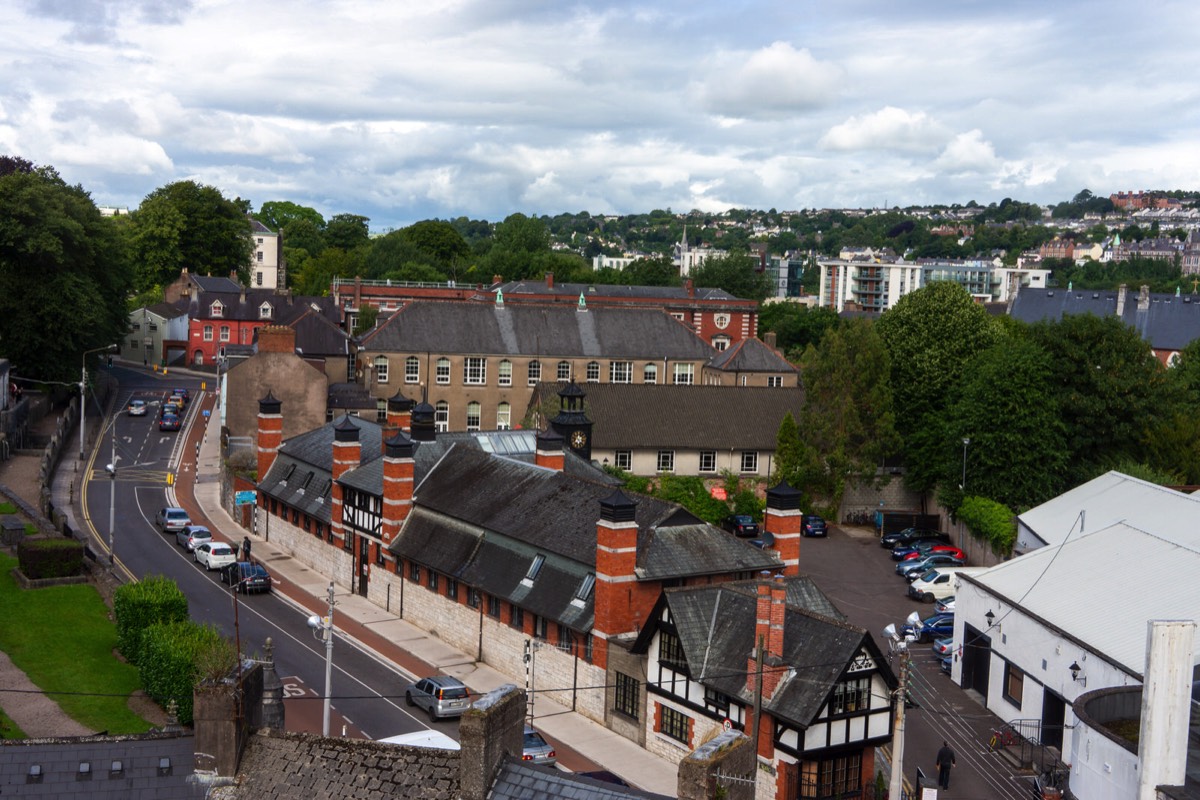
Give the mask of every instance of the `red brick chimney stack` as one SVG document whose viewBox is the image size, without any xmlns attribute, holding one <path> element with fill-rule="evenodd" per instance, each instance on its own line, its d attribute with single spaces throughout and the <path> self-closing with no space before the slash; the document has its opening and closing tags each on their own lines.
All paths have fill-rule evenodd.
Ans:
<svg viewBox="0 0 1200 800">
<path fill-rule="evenodd" d="M 601 515 L 597 525 L 596 567 L 594 591 L 594 611 L 593 634 L 595 638 L 592 662 L 602 669 L 607 667 L 608 638 L 633 631 L 636 625 L 633 614 L 636 586 L 637 540 L 636 503 L 618 489 L 601 501 Z"/>
<path fill-rule="evenodd" d="M 399 389 L 387 402 L 386 417 L 382 432 L 381 441 L 382 452 L 387 453 L 387 441 L 400 431 L 409 432 L 411 425 L 411 414 L 415 401 L 405 398 Z"/>
<path fill-rule="evenodd" d="M 778 554 L 783 563 L 783 574 L 790 576 L 799 575 L 800 544 L 803 515 L 800 509 L 802 493 L 784 481 L 776 486 L 767 490 L 766 507 L 764 518 L 764 529 L 773 535 L 773 544 L 769 547 Z"/>
<path fill-rule="evenodd" d="M 536 438 L 535 465 L 561 472 L 564 468 L 563 437 L 550 427 L 539 433 Z"/>
<path fill-rule="evenodd" d="M 393 541 L 411 510 L 412 504 L 414 472 L 414 442 L 406 433 L 399 431 L 384 442 L 383 481 L 383 518 L 381 528 L 381 538 L 385 546 Z"/>
<path fill-rule="evenodd" d="M 273 397 L 269 388 L 267 395 L 259 400 L 259 412 L 257 416 L 257 477 L 260 482 L 264 479 L 275 459 L 282 440 L 282 426 L 281 401 Z"/>
<path fill-rule="evenodd" d="M 259 353 L 265 353 L 269 352 L 290 354 L 295 352 L 295 332 L 292 327 L 281 325 L 270 325 L 260 328 L 257 332 Z"/>
<path fill-rule="evenodd" d="M 554 288 L 554 272 L 547 272 L 545 276 L 546 281 L 546 285 L 549 290 Z"/>
<path fill-rule="evenodd" d="M 342 522 L 343 492 L 338 480 L 345 472 L 359 465 L 361 458 L 361 446 L 359 429 L 347 414 L 333 427 L 334 439 L 332 448 L 331 527 L 334 538 L 338 543 L 344 542 L 344 528 Z"/>
</svg>

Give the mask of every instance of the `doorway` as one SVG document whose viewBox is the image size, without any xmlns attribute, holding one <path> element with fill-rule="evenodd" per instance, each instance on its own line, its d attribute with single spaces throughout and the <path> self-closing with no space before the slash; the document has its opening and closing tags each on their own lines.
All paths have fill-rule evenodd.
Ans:
<svg viewBox="0 0 1200 800">
<path fill-rule="evenodd" d="M 1061 753 L 1062 751 L 1066 702 L 1064 698 L 1052 692 L 1048 689 L 1044 689 L 1042 706 L 1041 729 L 1041 740 L 1044 745 L 1056 748 Z"/>
<path fill-rule="evenodd" d="M 364 597 L 368 596 L 368 588 L 371 540 L 364 536 L 358 536 L 358 581 L 358 594 Z"/>
<path fill-rule="evenodd" d="M 991 639 L 967 623 L 964 627 L 964 645 L 962 651 L 962 688 L 976 691 L 980 694 L 985 705 L 987 704 L 991 655 Z"/>
</svg>

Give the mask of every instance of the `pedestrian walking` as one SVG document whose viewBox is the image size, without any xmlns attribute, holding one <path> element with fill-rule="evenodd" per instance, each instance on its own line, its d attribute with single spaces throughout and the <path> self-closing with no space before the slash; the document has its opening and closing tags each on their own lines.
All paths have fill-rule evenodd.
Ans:
<svg viewBox="0 0 1200 800">
<path fill-rule="evenodd" d="M 938 768 L 938 784 L 941 789 L 948 790 L 951 771 L 956 764 L 955 754 L 946 741 L 944 740 L 943 745 L 936 755 L 936 765 Z"/>
<path fill-rule="evenodd" d="M 242 548 L 244 556 L 243 560 L 247 561 L 251 561 L 251 541 L 248 536 L 243 538 Z"/>
</svg>

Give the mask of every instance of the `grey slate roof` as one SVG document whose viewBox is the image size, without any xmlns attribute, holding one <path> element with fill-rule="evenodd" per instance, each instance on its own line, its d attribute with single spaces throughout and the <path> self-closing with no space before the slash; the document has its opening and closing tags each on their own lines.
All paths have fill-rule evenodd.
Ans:
<svg viewBox="0 0 1200 800">
<path fill-rule="evenodd" d="M 735 300 L 739 299 L 720 288 L 694 288 L 691 298 L 686 287 L 670 287 L 569 283 L 561 283 L 549 288 L 544 281 L 524 280 L 505 283 L 498 286 L 504 295 L 515 294 L 534 294 L 567 296 L 577 298 L 582 293 L 586 301 L 592 297 L 617 298 L 656 299 L 684 301 L 692 299 L 709 301 L 722 300 Z"/>
<path fill-rule="evenodd" d="M 272 289 L 245 289 L 236 288 L 231 291 L 211 291 L 206 289 L 190 297 L 181 298 L 179 306 L 187 309 L 188 318 L 218 322 L 222 320 L 256 321 L 288 325 L 315 306 L 331 321 L 340 322 L 340 313 L 332 297 L 293 296 L 279 293 Z M 271 306 L 272 312 L 269 318 L 260 317 L 260 307 L 265 302 Z M 222 306 L 222 315 L 218 317 L 211 316 L 211 308 L 218 300 Z"/>
<path fill-rule="evenodd" d="M 159 302 L 147 307 L 146 310 L 157 315 L 162 318 L 167 319 L 174 319 L 180 316 L 184 316 L 186 312 L 175 304 L 163 302 Z"/>
<path fill-rule="evenodd" d="M 302 357 L 335 356 L 344 358 L 349 354 L 351 338 L 332 320 L 328 317 L 322 308 L 310 305 L 287 324 L 295 330 L 295 348 Z"/>
<path fill-rule="evenodd" d="M 1127 293 L 1121 320 L 1132 327 L 1156 350 L 1179 351 L 1192 341 L 1200 337 L 1200 296 L 1150 293 L 1148 309 L 1142 311 L 1138 310 L 1138 290 L 1130 289 Z M 1013 301 L 1010 312 L 1011 317 L 1030 323 L 1047 320 L 1056 321 L 1069 314 L 1092 314 L 1099 317 L 1115 316 L 1118 303 L 1118 291 L 1113 291 L 1022 288 Z"/>
<path fill-rule="evenodd" d="M 709 365 L 713 369 L 729 372 L 760 372 L 795 373 L 797 368 L 757 338 L 746 338 L 713 357 Z"/>
<path fill-rule="evenodd" d="M 241 285 L 235 280 L 226 276 L 208 276 L 196 274 L 191 274 L 190 277 L 192 282 L 203 292 L 227 292 L 236 293 L 241 290 Z"/>
<path fill-rule="evenodd" d="M 593 447 L 601 449 L 678 448 L 774 451 L 780 423 L 789 411 L 798 421 L 804 401 L 804 390 L 798 387 L 768 387 L 655 384 L 598 384 L 586 384 L 586 411 L 593 424 Z M 539 397 L 554 397 L 561 386 L 555 383 L 540 383 L 531 398 L 531 407 L 539 402 Z"/>
<path fill-rule="evenodd" d="M 643 359 L 708 360 L 715 351 L 688 327 L 660 309 L 597 307 L 582 312 L 571 306 L 524 303 L 505 305 L 426 301 L 411 302 L 361 338 L 362 348 L 374 351 L 423 352 L 492 355 L 536 355 Z"/>
<path fill-rule="evenodd" d="M 892 686 L 896 682 L 868 631 L 848 624 L 839 617 L 826 616 L 822 611 L 832 605 L 805 575 L 786 578 L 788 585 L 782 659 L 797 672 L 790 680 L 785 679 L 770 699 L 764 698 L 763 706 L 772 716 L 798 726 L 807 726 L 815 718 L 850 661 L 864 649 L 869 652 Z M 754 698 L 746 687 L 747 658 L 755 646 L 757 598 L 754 580 L 700 587 L 667 589 L 664 596 L 694 680 L 750 704 Z M 809 584 L 795 589 L 791 584 Z M 807 607 L 796 601 L 811 603 Z"/>
<path fill-rule="evenodd" d="M 590 779 L 545 766 L 529 764 L 511 759 L 503 763 L 489 794 L 490 800 L 540 800 L 547 797 L 565 798 L 569 800 L 621 800 L 625 798 L 635 798 L 643 800 L 667 800 L 668 796 L 660 795 Z"/>
<path fill-rule="evenodd" d="M 195 738 L 175 732 L 143 735 L 11 740 L 0 741 L 0 790 L 6 796 L 66 799 L 111 798 L 144 800 L 205 798 L 205 786 L 187 780 L 194 766 Z M 43 777 L 39 783 L 27 782 L 30 766 L 40 765 Z M 79 780 L 80 762 L 90 762 L 91 778 Z M 113 761 L 120 761 L 124 769 L 119 776 L 109 776 Z M 160 775 L 160 758 L 169 758 L 170 768 Z"/>
</svg>

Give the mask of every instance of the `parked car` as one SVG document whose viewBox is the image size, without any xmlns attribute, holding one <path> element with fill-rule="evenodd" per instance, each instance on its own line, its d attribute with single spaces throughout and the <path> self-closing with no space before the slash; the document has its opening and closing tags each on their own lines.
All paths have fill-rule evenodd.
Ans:
<svg viewBox="0 0 1200 800">
<path fill-rule="evenodd" d="M 726 517 L 723 522 L 722 527 L 726 530 L 738 537 L 753 537 L 757 535 L 759 531 L 759 527 L 749 515 L 734 514 Z"/>
<path fill-rule="evenodd" d="M 933 568 L 941 566 L 960 566 L 964 565 L 964 560 L 948 554 L 932 554 L 924 558 L 913 561 L 901 561 L 896 568 L 896 573 L 906 578 L 910 583 L 920 577 L 926 572 Z"/>
<path fill-rule="evenodd" d="M 902 560 L 913 553 L 927 553 L 932 552 L 935 547 L 953 547 L 937 537 L 928 537 L 911 541 L 903 544 L 899 544 L 892 548 L 891 554 L 892 560 Z"/>
<path fill-rule="evenodd" d="M 148 407 L 147 404 L 144 400 L 138 399 L 132 399 L 127 406 L 127 414 L 130 416 L 146 416 Z"/>
<path fill-rule="evenodd" d="M 257 562 L 241 561 L 229 565 L 221 570 L 221 581 L 234 587 L 240 593 L 262 592 L 270 592 L 272 588 L 272 579 L 267 569 Z"/>
<path fill-rule="evenodd" d="M 966 556 L 962 550 L 956 547 L 949 545 L 935 545 L 925 550 L 920 550 L 910 553 L 900 560 L 905 561 L 916 560 L 932 554 L 948 554 L 961 559 L 965 560 Z"/>
<path fill-rule="evenodd" d="M 937 601 L 934 606 L 935 613 L 953 613 L 955 609 L 955 595 L 950 595 L 950 596 Z"/>
<path fill-rule="evenodd" d="M 406 688 L 405 694 L 406 704 L 411 707 L 418 706 L 425 709 L 432 721 L 450 717 L 460 717 L 470 706 L 469 692 L 462 682 L 450 676 L 441 675 L 420 679 Z"/>
<path fill-rule="evenodd" d="M 177 532 L 192 523 L 188 514 L 184 509 L 177 507 L 166 507 L 157 512 L 156 519 L 156 524 L 164 533 Z"/>
<path fill-rule="evenodd" d="M 932 647 L 934 653 L 940 657 L 952 653 L 954 646 L 954 641 L 953 636 L 946 636 L 935 640 Z"/>
<path fill-rule="evenodd" d="M 182 413 L 182 403 L 180 398 L 167 398 L 164 402 L 160 409 L 160 416 L 171 414 L 178 416 Z"/>
<path fill-rule="evenodd" d="M 181 398 L 182 402 L 181 404 L 186 407 L 186 406 L 190 401 L 190 391 L 186 388 L 174 388 L 172 391 L 172 396 Z"/>
<path fill-rule="evenodd" d="M 803 537 L 825 537 L 827 534 L 827 523 L 821 516 L 812 514 L 802 516 L 801 533 Z"/>
<path fill-rule="evenodd" d="M 908 596 L 916 600 L 929 603 L 934 602 L 940 598 L 951 596 L 957 591 L 957 574 L 964 572 L 975 572 L 979 569 L 962 566 L 939 566 L 929 570 L 912 581 L 907 590 Z"/>
<path fill-rule="evenodd" d="M 952 674 L 953 654 L 947 654 L 939 658 L 940 666 L 940 670 L 944 673 L 948 675 Z"/>
<path fill-rule="evenodd" d="M 917 539 L 928 538 L 938 539 L 946 543 L 950 543 L 949 533 L 927 528 L 912 527 L 886 534 L 881 539 L 881 547 L 892 548 L 899 544 L 906 544 Z"/>
<path fill-rule="evenodd" d="M 193 559 L 207 570 L 219 569 L 230 564 L 236 563 L 236 552 L 229 544 L 209 541 L 198 545 L 193 552 Z"/>
<path fill-rule="evenodd" d="M 188 552 L 193 552 L 198 545 L 212 541 L 211 533 L 205 526 L 193 525 L 190 524 L 185 526 L 176 533 L 176 542 Z"/>
<path fill-rule="evenodd" d="M 538 764 L 553 766 L 556 762 L 556 753 L 554 749 L 533 727 L 526 725 L 524 729 L 524 739 L 522 760 Z"/>
<path fill-rule="evenodd" d="M 173 414 L 164 414 L 159 421 L 159 431 L 178 431 L 180 428 L 180 421 L 179 417 Z"/>
<path fill-rule="evenodd" d="M 902 627 L 900 632 L 902 636 L 914 635 L 916 642 L 925 642 L 952 634 L 954 623 L 954 614 L 934 614 L 922 620 L 919 625 L 914 628 L 906 624 Z"/>
</svg>

